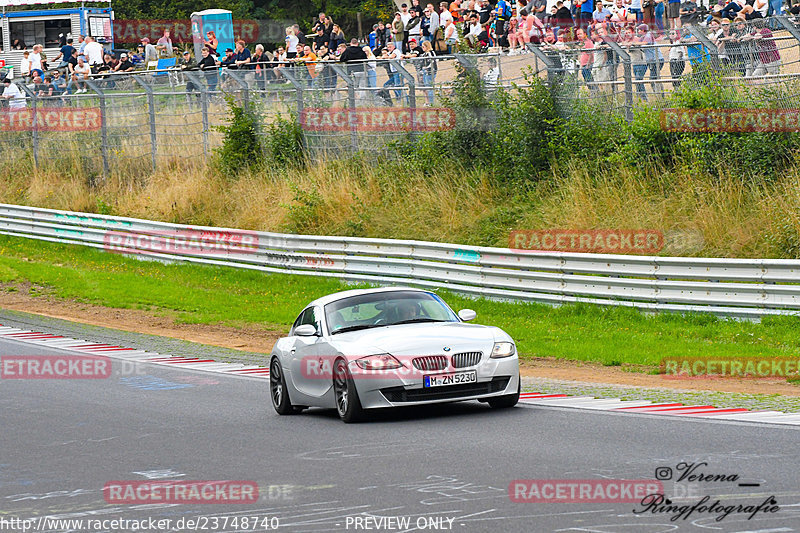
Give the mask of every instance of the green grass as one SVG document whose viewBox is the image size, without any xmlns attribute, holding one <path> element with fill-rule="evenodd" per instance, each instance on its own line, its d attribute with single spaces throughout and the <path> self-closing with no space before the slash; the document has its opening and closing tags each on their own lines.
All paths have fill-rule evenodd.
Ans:
<svg viewBox="0 0 800 533">
<path fill-rule="evenodd" d="M 204 324 L 253 325 L 285 331 L 305 304 L 322 295 L 352 287 L 333 279 L 265 273 L 253 271 L 185 264 L 164 264 L 153 261 L 141 261 L 92 249 L 0 236 L 0 280 L 8 290 L 14 290 L 20 283 L 29 282 L 34 293 L 111 307 L 141 309 L 173 317 L 178 321 Z M 665 357 L 794 357 L 800 348 L 800 317 L 769 317 L 758 323 L 718 319 L 709 315 L 646 315 L 628 308 L 604 308 L 588 305 L 568 305 L 557 308 L 544 305 L 476 300 L 437 290 L 454 309 L 469 307 L 478 311 L 477 323 L 500 326 L 516 340 L 520 354 L 525 357 L 547 357 L 596 362 L 609 366 L 646 365 L 641 371 L 650 371 Z"/>
</svg>

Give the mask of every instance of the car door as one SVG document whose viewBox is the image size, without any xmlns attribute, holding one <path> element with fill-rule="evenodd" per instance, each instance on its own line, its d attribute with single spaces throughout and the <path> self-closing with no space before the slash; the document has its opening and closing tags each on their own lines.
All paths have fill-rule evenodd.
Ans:
<svg viewBox="0 0 800 533">
<path fill-rule="evenodd" d="M 319 349 L 322 334 L 321 311 L 318 307 L 312 306 L 305 309 L 298 317 L 292 329 L 292 336 L 296 327 L 307 324 L 313 325 L 317 330 L 317 336 L 293 336 L 293 345 L 291 351 L 291 363 L 290 367 L 291 377 L 295 389 L 303 394 L 316 398 L 320 397 L 325 391 L 324 384 L 331 380 L 326 377 L 331 373 L 325 371 L 325 367 L 321 365 Z"/>
</svg>

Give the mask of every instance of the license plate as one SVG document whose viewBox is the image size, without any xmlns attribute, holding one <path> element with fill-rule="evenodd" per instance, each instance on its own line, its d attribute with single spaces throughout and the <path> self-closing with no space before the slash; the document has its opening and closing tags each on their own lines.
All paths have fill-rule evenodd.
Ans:
<svg viewBox="0 0 800 533">
<path fill-rule="evenodd" d="M 475 370 L 470 371 L 433 375 L 425 375 L 423 378 L 423 385 L 425 388 L 464 384 L 477 382 L 477 371 Z"/>
</svg>

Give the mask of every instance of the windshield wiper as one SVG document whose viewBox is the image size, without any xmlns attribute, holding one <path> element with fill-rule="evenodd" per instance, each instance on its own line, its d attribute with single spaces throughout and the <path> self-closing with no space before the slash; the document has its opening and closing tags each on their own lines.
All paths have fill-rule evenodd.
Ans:
<svg viewBox="0 0 800 533">
<path fill-rule="evenodd" d="M 435 322 L 446 322 L 443 320 L 439 320 L 430 318 L 426 318 L 416 318 L 395 322 L 390 325 L 408 324 L 412 323 Z"/>
<path fill-rule="evenodd" d="M 382 325 L 364 324 L 359 324 L 361 325 L 356 325 L 344 327 L 334 331 L 331 334 L 333 335 L 341 333 L 361 330 L 375 327 L 379 327 Z"/>
</svg>

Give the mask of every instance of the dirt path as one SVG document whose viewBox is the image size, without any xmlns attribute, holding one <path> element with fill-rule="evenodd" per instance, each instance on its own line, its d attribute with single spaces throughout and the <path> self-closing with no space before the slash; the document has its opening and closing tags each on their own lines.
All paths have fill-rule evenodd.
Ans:
<svg viewBox="0 0 800 533">
<path fill-rule="evenodd" d="M 191 324 L 178 323 L 170 317 L 140 310 L 111 308 L 41 296 L 32 296 L 23 290 L 9 292 L 0 290 L 0 308 L 26 312 L 86 324 L 139 333 L 163 336 L 209 345 L 252 352 L 269 353 L 276 339 L 285 333 L 251 325 L 237 328 L 223 325 Z M 731 392 L 749 394 L 779 394 L 800 397 L 800 386 L 791 385 L 784 380 L 759 379 L 755 380 L 711 379 L 676 380 L 646 373 L 647 369 L 637 369 L 618 367 L 608 367 L 593 363 L 569 361 L 551 358 L 524 359 L 521 366 L 522 375 L 526 377 L 538 377 L 603 384 L 612 384 L 654 388 Z"/>
</svg>

